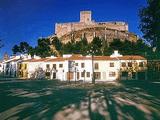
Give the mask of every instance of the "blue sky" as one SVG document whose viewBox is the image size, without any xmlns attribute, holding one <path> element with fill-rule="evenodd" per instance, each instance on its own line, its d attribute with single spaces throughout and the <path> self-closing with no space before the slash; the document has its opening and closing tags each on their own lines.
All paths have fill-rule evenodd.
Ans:
<svg viewBox="0 0 160 120">
<path fill-rule="evenodd" d="M 27 41 L 30 45 L 35 46 L 39 37 L 46 37 L 54 33 L 54 26 L 57 21 L 61 23 L 66 22 L 79 21 L 79 12 L 82 10 L 91 10 L 93 15 L 92 14 L 92 18 L 96 21 L 123 21 L 128 22 L 129 26 L 129 30 L 141 36 L 142 34 L 138 28 L 139 22 L 138 12 L 139 8 L 145 5 L 145 0 L 0 0 L 0 39 L 2 39 L 5 46 L 0 50 L 0 57 L 2 57 L 5 51 L 12 55 L 11 49 L 14 45 L 19 43 L 22 41 Z"/>
</svg>

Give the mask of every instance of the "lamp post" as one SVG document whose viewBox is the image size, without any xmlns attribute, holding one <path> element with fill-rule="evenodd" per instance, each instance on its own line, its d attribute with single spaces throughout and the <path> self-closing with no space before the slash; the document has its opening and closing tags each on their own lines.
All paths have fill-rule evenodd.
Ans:
<svg viewBox="0 0 160 120">
<path fill-rule="evenodd" d="M 64 69 L 62 70 L 63 74 L 62 78 L 63 82 L 65 80 L 64 75 Z"/>
<path fill-rule="evenodd" d="M 119 75 L 118 80 L 122 79 L 121 78 L 121 61 L 118 57 L 114 57 L 118 60 L 119 64 L 119 66 L 118 73 Z"/>
<path fill-rule="evenodd" d="M 75 72 L 75 83 L 76 85 L 76 80 L 77 74 L 76 76 L 77 70 L 76 66 L 74 66 Z"/>
<path fill-rule="evenodd" d="M 85 82 L 85 71 L 86 73 L 85 69 L 83 72 L 84 76 L 84 84 Z"/>
<path fill-rule="evenodd" d="M 94 69 L 94 55 L 95 51 L 94 53 L 93 48 L 92 46 L 91 48 L 88 52 L 87 50 L 87 53 L 91 54 L 92 66 L 92 84 L 95 84 L 95 80 Z"/>
<path fill-rule="evenodd" d="M 94 56 L 92 51 L 92 84 L 95 84 L 95 79 L 94 76 L 95 78 L 94 71 Z"/>
</svg>

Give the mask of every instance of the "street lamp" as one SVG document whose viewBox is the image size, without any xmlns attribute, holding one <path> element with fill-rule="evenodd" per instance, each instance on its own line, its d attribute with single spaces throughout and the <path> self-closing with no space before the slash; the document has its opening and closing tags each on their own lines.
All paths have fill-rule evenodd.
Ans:
<svg viewBox="0 0 160 120">
<path fill-rule="evenodd" d="M 85 82 L 85 74 L 86 70 L 83 71 L 84 77 L 84 84 Z"/>
<path fill-rule="evenodd" d="M 62 71 L 63 73 L 62 80 L 65 81 L 64 74 L 64 68 Z"/>
<path fill-rule="evenodd" d="M 76 76 L 77 72 L 77 69 L 74 63 L 74 67 L 75 75 L 75 82 L 76 84 L 76 80 L 77 74 Z"/>
<path fill-rule="evenodd" d="M 119 69 L 117 69 L 118 71 L 118 76 L 119 74 L 118 80 L 122 79 L 121 78 L 121 61 L 118 57 L 114 57 L 118 60 L 119 64 Z"/>
<path fill-rule="evenodd" d="M 94 55 L 96 51 L 97 53 L 97 49 L 95 52 L 93 49 L 93 45 L 89 51 L 86 52 L 90 54 L 91 54 L 92 66 L 92 84 L 95 84 L 95 80 L 94 69 Z"/>
</svg>

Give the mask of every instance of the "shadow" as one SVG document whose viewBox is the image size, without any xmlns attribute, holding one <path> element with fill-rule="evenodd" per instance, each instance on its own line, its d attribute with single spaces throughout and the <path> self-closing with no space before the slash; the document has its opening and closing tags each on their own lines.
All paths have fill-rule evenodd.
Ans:
<svg viewBox="0 0 160 120">
<path fill-rule="evenodd" d="M 13 119 L 23 119 L 27 120 L 34 119 L 42 119 L 65 120 L 138 120 L 156 120 L 160 119 L 160 103 L 159 94 L 152 92 L 150 88 L 146 87 L 144 83 L 128 83 L 126 82 L 119 85 L 113 85 L 111 86 L 106 83 L 102 84 L 96 84 L 94 87 L 90 84 L 69 84 L 65 82 L 49 81 L 32 81 L 28 82 L 3 83 L 0 83 L 0 101 L 1 99 L 0 106 L 0 120 Z M 159 85 L 150 84 L 151 85 L 146 85 L 152 87 L 156 90 L 160 88 Z M 156 88 L 153 87 L 156 86 Z"/>
<path fill-rule="evenodd" d="M 118 120 L 117 116 L 116 105 L 115 101 L 113 99 L 109 90 L 105 90 L 104 93 L 106 102 L 108 107 L 108 111 L 110 115 L 111 120 Z"/>
</svg>

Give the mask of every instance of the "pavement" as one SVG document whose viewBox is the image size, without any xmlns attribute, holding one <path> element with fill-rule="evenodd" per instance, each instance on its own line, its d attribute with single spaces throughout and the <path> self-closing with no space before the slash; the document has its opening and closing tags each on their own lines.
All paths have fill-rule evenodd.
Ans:
<svg viewBox="0 0 160 120">
<path fill-rule="evenodd" d="M 94 85 L 89 83 L 79 83 L 77 84 L 65 82 L 58 82 L 53 80 L 48 81 L 44 80 L 34 81 L 18 81 L 12 80 L 12 82 L 0 82 L 0 120 L 14 119 L 37 120 L 43 119 L 44 120 L 160 120 L 160 96 L 159 92 L 160 88 L 160 83 L 150 83 L 142 81 L 130 81 L 114 84 L 116 83 L 102 83 Z"/>
</svg>

